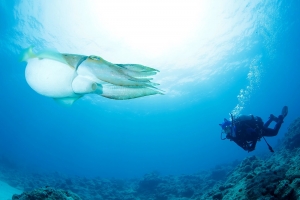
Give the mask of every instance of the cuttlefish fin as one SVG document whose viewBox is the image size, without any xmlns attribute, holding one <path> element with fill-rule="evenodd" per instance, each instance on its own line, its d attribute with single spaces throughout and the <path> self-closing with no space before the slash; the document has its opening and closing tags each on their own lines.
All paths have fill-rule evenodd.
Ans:
<svg viewBox="0 0 300 200">
<path fill-rule="evenodd" d="M 41 59 L 51 59 L 62 63 L 70 66 L 74 68 L 73 66 L 69 65 L 69 64 L 61 53 L 58 52 L 53 50 L 46 50 L 44 51 L 43 51 L 39 53 L 38 53 L 36 57 L 40 58 Z"/>
<path fill-rule="evenodd" d="M 22 52 L 20 59 L 21 62 L 25 61 L 25 62 L 32 58 L 38 57 L 37 56 L 37 55 L 33 53 L 33 46 L 31 46 L 27 48 Z"/>
<path fill-rule="evenodd" d="M 62 54 L 54 50 L 45 50 L 41 52 L 37 53 L 34 53 L 33 50 L 33 46 L 28 47 L 30 48 L 25 49 L 23 53 L 22 52 L 20 61 L 28 61 L 30 59 L 34 58 L 45 59 L 49 59 L 57 61 L 65 64 L 70 66 L 71 67 L 75 68 L 67 62 L 67 61 Z"/>
<path fill-rule="evenodd" d="M 82 97 L 80 96 L 78 97 L 74 97 L 58 98 L 52 98 L 56 101 L 55 102 L 61 105 L 67 106 L 71 106 L 74 102 L 80 98 Z"/>
</svg>

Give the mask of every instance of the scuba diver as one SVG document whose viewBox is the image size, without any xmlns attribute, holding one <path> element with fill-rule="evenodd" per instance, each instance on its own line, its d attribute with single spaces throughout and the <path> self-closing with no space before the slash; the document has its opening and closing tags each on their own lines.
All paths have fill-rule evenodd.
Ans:
<svg viewBox="0 0 300 200">
<path fill-rule="evenodd" d="M 249 115 L 242 115 L 235 118 L 231 115 L 231 121 L 224 119 L 224 122 L 222 124 L 218 124 L 222 127 L 221 138 L 223 140 L 228 139 L 235 142 L 238 145 L 245 150 L 249 152 L 255 150 L 256 142 L 263 138 L 268 146 L 270 151 L 274 152 L 271 146 L 267 142 L 264 136 L 276 136 L 282 124 L 284 119 L 288 113 L 288 107 L 284 106 L 281 114 L 277 117 L 271 114 L 267 122 L 264 124 L 261 118 L 257 116 Z M 277 123 L 273 129 L 268 127 L 273 121 Z M 222 133 L 226 133 L 226 138 L 222 138 Z"/>
</svg>

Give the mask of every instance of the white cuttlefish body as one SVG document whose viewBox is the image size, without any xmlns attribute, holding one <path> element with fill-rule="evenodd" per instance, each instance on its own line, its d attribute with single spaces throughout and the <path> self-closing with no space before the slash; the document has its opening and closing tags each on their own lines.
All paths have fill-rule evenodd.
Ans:
<svg viewBox="0 0 300 200">
<path fill-rule="evenodd" d="M 162 92 L 155 87 L 157 84 L 151 82 L 152 79 L 147 77 L 156 74 L 158 70 L 138 64 L 112 64 L 97 56 L 88 56 L 72 54 L 62 54 L 57 52 L 47 51 L 41 52 L 37 54 L 33 53 L 32 48 L 28 48 L 23 55 L 22 60 L 28 62 L 25 71 L 25 78 L 30 87 L 38 93 L 45 96 L 53 98 L 59 102 L 66 104 L 72 104 L 73 102 L 86 94 L 98 94 L 108 98 L 121 100 L 141 97 L 149 95 L 162 94 Z"/>
</svg>

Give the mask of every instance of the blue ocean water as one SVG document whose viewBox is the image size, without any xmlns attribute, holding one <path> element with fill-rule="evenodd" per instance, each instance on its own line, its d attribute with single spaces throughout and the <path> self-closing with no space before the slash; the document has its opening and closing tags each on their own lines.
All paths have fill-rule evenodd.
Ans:
<svg viewBox="0 0 300 200">
<path fill-rule="evenodd" d="M 187 174 L 244 158 L 250 155 L 259 155 L 270 154 L 264 141 L 259 142 L 255 151 L 250 153 L 244 151 L 233 142 L 220 140 L 220 124 L 224 117 L 229 118 L 229 113 L 240 114 L 254 114 L 266 120 L 271 113 L 278 115 L 283 105 L 289 106 L 289 114 L 278 135 L 267 140 L 273 147 L 284 134 L 290 122 L 299 116 L 300 58 L 300 22 L 297 11 L 300 6 L 299 0 L 289 1 L 233 1 L 196 2 L 183 1 L 168 2 L 164 5 L 155 1 L 151 3 L 130 1 L 130 7 L 117 0 L 107 5 L 104 1 L 40 1 L 0 1 L 1 26 L 0 31 L 1 78 L 1 100 L 0 109 L 1 127 L 0 150 L 1 156 L 29 171 L 56 172 L 77 176 L 126 178 L 139 177 L 152 171 L 157 171 L 164 175 Z M 59 105 L 49 98 L 40 95 L 33 91 L 26 82 L 24 75 L 26 63 L 19 61 L 21 51 L 31 45 L 38 49 L 55 49 L 62 52 L 101 56 L 113 63 L 140 63 L 160 70 L 159 75 L 155 77 L 155 81 L 161 84 L 159 88 L 165 91 L 165 95 L 158 95 L 123 101 L 110 100 L 93 94 L 77 101 L 70 108 Z M 133 10 L 141 12 L 129 15 Z M 142 12 L 151 8 L 153 12 Z"/>
</svg>

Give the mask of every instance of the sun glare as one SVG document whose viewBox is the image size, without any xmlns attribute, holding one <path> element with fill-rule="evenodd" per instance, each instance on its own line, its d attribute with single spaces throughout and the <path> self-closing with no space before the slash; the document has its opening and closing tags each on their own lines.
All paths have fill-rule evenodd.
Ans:
<svg viewBox="0 0 300 200">
<path fill-rule="evenodd" d="M 217 0 L 213 1 L 201 0 L 107 0 L 42 1 L 28 0 L 20 3 L 15 12 L 20 21 L 18 25 L 18 31 L 26 34 L 26 40 L 18 38 L 14 39 L 24 48 L 35 44 L 39 49 L 52 48 L 62 52 L 87 55 L 98 55 L 114 63 L 138 63 L 156 68 L 162 72 L 156 77 L 166 90 L 179 90 L 177 85 L 184 86 L 210 80 L 214 76 L 240 66 L 242 62 L 228 62 L 235 56 L 252 48 L 255 42 L 249 42 L 257 29 L 263 14 L 256 11 L 260 6 L 259 1 L 242 1 L 238 3 L 234 0 L 227 1 Z"/>
<path fill-rule="evenodd" d="M 98 6 L 91 2 L 89 6 L 90 14 L 92 18 L 96 17 L 98 21 L 109 34 L 137 50 L 144 51 L 151 54 L 161 54 L 169 50 L 173 47 L 179 45 L 189 38 L 194 32 L 200 19 L 202 9 L 199 1 L 145 1 L 131 0 L 127 1 L 117 0 L 107 1 L 101 3 L 97 3 Z"/>
</svg>

